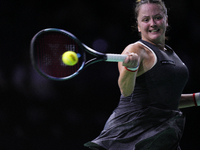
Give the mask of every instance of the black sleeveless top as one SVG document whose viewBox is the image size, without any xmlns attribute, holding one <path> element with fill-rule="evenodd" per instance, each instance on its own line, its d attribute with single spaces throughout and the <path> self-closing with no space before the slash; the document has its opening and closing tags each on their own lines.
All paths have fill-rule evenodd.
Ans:
<svg viewBox="0 0 200 150">
<path fill-rule="evenodd" d="M 117 107 L 113 112 L 107 121 L 100 135 L 90 142 L 86 143 L 85 146 L 93 150 L 147 150 L 145 149 L 154 150 L 180 150 L 179 143 L 183 133 L 185 123 L 185 119 L 181 111 L 178 110 L 179 100 L 185 85 L 188 79 L 188 72 L 187 68 L 184 64 L 171 48 L 166 51 L 159 50 L 157 47 L 145 41 L 141 40 L 139 42 L 153 51 L 157 58 L 157 63 L 147 72 L 136 78 L 136 83 L 134 91 L 131 95 L 127 97 L 121 96 L 120 101 Z"/>
<path fill-rule="evenodd" d="M 138 77 L 137 76 L 134 92 L 129 97 L 125 97 L 121 96 L 121 100 L 124 101 L 132 101 L 132 106 L 136 108 L 133 109 L 142 109 L 146 107 L 151 106 L 158 108 L 173 110 L 177 110 L 178 108 L 180 97 L 185 86 L 187 82 L 189 74 L 188 71 L 187 67 L 185 65 L 171 48 L 169 46 L 167 51 L 164 51 L 159 49 L 155 46 L 145 41 L 141 40 L 139 41 L 141 42 L 147 46 L 152 50 L 153 50 L 157 57 L 157 62 L 154 67 L 142 75 Z"/>
</svg>

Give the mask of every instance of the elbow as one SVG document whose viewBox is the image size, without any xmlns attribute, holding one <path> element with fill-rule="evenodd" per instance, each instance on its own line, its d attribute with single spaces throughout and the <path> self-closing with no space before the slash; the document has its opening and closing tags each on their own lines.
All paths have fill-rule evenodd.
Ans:
<svg viewBox="0 0 200 150">
<path fill-rule="evenodd" d="M 125 97 L 131 96 L 130 95 L 134 92 L 131 90 L 132 91 L 128 91 L 124 90 L 126 91 L 121 90 L 121 94 Z"/>
<path fill-rule="evenodd" d="M 131 95 L 132 94 L 121 94 L 125 97 L 127 97 Z"/>
<path fill-rule="evenodd" d="M 134 85 L 135 85 L 133 81 L 125 81 L 127 82 L 123 81 L 123 82 L 120 80 L 118 80 L 118 83 L 121 94 L 125 97 L 127 97 L 131 95 L 133 93 L 134 89 Z M 132 83 L 134 84 L 131 84 Z"/>
<path fill-rule="evenodd" d="M 128 86 L 130 87 L 124 86 L 118 86 L 120 87 L 120 91 L 123 96 L 126 97 L 130 96 L 133 92 L 134 90 L 134 86 Z"/>
</svg>

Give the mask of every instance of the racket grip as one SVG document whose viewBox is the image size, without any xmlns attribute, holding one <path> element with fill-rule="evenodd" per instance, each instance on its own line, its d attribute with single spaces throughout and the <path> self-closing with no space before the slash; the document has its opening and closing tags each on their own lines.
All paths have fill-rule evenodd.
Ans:
<svg viewBox="0 0 200 150">
<path fill-rule="evenodd" d="M 105 61 L 114 62 L 123 62 L 127 56 L 128 55 L 114 54 L 106 54 L 107 58 Z"/>
</svg>

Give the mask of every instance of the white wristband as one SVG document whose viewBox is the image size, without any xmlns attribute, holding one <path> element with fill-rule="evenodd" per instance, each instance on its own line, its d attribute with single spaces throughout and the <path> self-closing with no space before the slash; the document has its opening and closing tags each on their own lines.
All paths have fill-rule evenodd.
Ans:
<svg viewBox="0 0 200 150">
<path fill-rule="evenodd" d="M 199 105 L 200 107 L 200 93 L 195 93 L 195 99 L 198 107 Z"/>
<path fill-rule="evenodd" d="M 134 68 L 126 68 L 129 70 L 134 71 L 138 70 L 138 67 Z"/>
<path fill-rule="evenodd" d="M 126 68 L 132 71 L 134 71 L 138 70 L 139 66 L 139 62 L 138 65 L 138 66 L 134 68 Z"/>
</svg>

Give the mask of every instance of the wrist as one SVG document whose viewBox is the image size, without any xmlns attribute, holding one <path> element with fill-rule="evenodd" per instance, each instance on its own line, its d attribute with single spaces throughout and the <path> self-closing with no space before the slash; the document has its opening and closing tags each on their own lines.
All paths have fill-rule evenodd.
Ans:
<svg viewBox="0 0 200 150">
<path fill-rule="evenodd" d="M 193 99 L 195 106 L 200 106 L 200 93 L 193 93 Z"/>
<path fill-rule="evenodd" d="M 138 66 L 133 68 L 129 68 L 125 67 L 126 70 L 132 72 L 136 72 L 139 68 L 139 63 Z"/>
<path fill-rule="evenodd" d="M 137 68 L 129 68 L 125 67 L 126 70 L 131 72 L 135 72 L 139 69 Z"/>
</svg>

